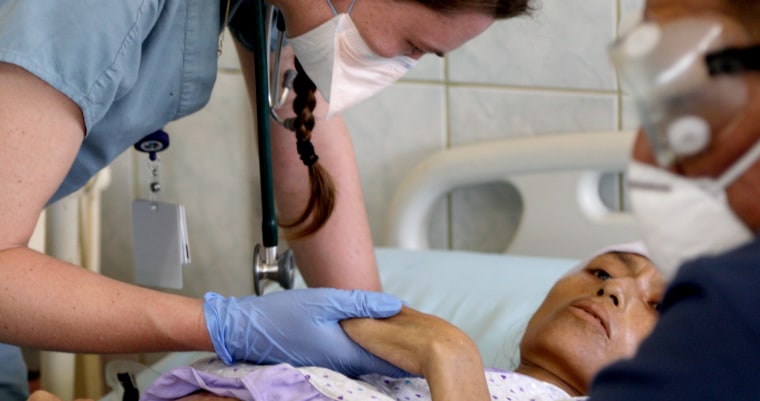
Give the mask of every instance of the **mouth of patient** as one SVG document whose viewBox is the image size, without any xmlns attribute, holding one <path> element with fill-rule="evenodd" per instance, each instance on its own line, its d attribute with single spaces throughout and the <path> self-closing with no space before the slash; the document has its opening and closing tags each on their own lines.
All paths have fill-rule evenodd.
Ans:
<svg viewBox="0 0 760 401">
<path fill-rule="evenodd" d="M 608 321 L 598 309 L 592 304 L 585 302 L 578 302 L 571 304 L 569 309 L 577 316 L 584 320 L 589 322 L 593 325 L 597 326 L 604 333 L 607 338 L 611 338 L 610 330 Z"/>
</svg>

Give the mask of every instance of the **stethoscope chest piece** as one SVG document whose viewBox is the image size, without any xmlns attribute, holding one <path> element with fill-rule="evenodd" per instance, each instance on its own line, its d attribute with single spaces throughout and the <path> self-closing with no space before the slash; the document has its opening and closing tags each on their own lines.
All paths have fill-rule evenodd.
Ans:
<svg viewBox="0 0 760 401">
<path fill-rule="evenodd" d="M 289 249 L 278 257 L 276 254 L 276 247 L 273 249 L 269 248 L 265 248 L 265 254 L 260 253 L 261 248 L 259 244 L 254 247 L 253 262 L 253 268 L 254 288 L 256 295 L 263 295 L 263 285 L 266 280 L 272 280 L 277 282 L 284 289 L 290 289 L 293 287 L 295 275 L 295 262 L 293 252 Z"/>
</svg>

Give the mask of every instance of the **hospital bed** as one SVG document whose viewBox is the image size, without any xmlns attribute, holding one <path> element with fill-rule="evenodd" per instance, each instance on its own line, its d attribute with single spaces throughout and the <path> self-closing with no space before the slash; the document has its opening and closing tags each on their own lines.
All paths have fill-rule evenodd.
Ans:
<svg viewBox="0 0 760 401">
<path fill-rule="evenodd" d="M 515 138 L 463 146 L 439 152 L 422 161 L 413 169 L 394 195 L 389 212 L 386 245 L 376 251 L 381 277 L 385 290 L 398 296 L 415 308 L 443 317 L 465 330 L 477 343 L 486 366 L 510 369 L 517 363 L 519 339 L 530 317 L 554 282 L 566 271 L 596 250 L 606 245 L 637 240 L 637 233 L 632 217 L 614 205 L 610 207 L 600 196 L 600 184 L 605 176 L 617 177 L 626 165 L 634 135 L 630 132 L 597 132 L 593 133 L 565 133 L 553 135 Z M 454 190 L 475 184 L 510 182 L 522 196 L 523 214 L 512 241 L 502 254 L 430 249 L 428 232 L 433 209 L 439 199 Z M 160 373 L 174 367 L 188 364 L 208 354 L 202 353 L 175 353 L 136 373 L 138 386 L 143 387 Z M 120 400 L 119 395 L 113 391 L 102 400 Z M 304 287 L 303 281 L 297 276 L 296 287 Z"/>
</svg>

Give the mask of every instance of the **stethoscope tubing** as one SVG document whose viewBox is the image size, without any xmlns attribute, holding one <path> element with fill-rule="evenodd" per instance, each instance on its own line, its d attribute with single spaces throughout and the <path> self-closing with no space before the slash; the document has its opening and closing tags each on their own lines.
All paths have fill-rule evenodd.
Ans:
<svg viewBox="0 0 760 401">
<path fill-rule="evenodd" d="M 255 27 L 257 39 L 253 45 L 254 75 L 256 85 L 256 103 L 255 107 L 257 116 L 256 120 L 257 130 L 261 195 L 262 217 L 261 227 L 263 245 L 268 248 L 277 246 L 278 242 L 277 221 L 274 200 L 272 165 L 270 122 L 269 118 L 271 111 L 269 100 L 269 69 L 267 64 L 269 43 L 265 43 L 269 36 L 266 31 L 269 27 L 266 18 L 267 14 L 261 1 L 250 2 L 256 15 Z"/>
</svg>

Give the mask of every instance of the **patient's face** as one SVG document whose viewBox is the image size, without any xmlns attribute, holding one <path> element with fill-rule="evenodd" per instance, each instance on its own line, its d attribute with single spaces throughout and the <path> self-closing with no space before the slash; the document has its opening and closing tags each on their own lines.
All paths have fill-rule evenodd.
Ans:
<svg viewBox="0 0 760 401">
<path fill-rule="evenodd" d="M 665 280 L 647 258 L 636 254 L 622 253 L 607 253 L 593 259 L 580 271 L 565 277 L 556 283 L 530 321 L 521 344 L 521 364 L 538 368 L 538 370 L 550 372 L 579 392 L 585 393 L 594 375 L 604 366 L 620 358 L 632 356 L 641 342 L 651 331 L 658 317 L 657 309 L 665 288 Z"/>
</svg>

